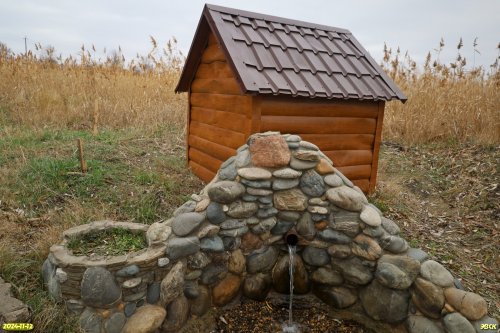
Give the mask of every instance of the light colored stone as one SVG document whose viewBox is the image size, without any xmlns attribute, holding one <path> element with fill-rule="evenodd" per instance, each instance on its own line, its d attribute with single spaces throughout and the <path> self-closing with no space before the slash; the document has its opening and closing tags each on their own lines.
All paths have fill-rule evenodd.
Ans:
<svg viewBox="0 0 500 333">
<path fill-rule="evenodd" d="M 444 287 L 449 287 L 453 285 L 453 277 L 450 272 L 439 263 L 433 260 L 428 260 L 421 264 L 421 268 L 420 272 L 422 276 L 426 279 L 439 286 Z"/>
<path fill-rule="evenodd" d="M 256 196 L 268 196 L 273 194 L 273 192 L 272 190 L 256 188 L 251 187 L 247 187 L 247 189 L 246 189 L 248 194 Z"/>
<path fill-rule="evenodd" d="M 173 219 L 172 224 L 172 231 L 178 236 L 185 236 L 189 234 L 201 224 L 205 219 L 205 215 L 199 213 L 194 212 L 188 213 L 180 214 Z"/>
<path fill-rule="evenodd" d="M 261 167 L 276 168 L 286 166 L 290 160 L 290 151 L 285 140 L 279 135 L 274 135 L 265 137 L 259 136 L 254 136 L 249 139 L 249 148 L 251 155 L 252 164 L 257 167 Z"/>
<path fill-rule="evenodd" d="M 487 304 L 485 300 L 480 296 L 474 293 L 465 291 L 459 289 L 453 288 L 446 288 L 444 292 L 446 299 L 446 301 L 468 319 L 473 321 L 478 320 L 483 317 L 487 314 Z"/>
<path fill-rule="evenodd" d="M 344 185 L 344 184 L 341 177 L 340 177 L 336 174 L 330 174 L 324 177 L 324 179 L 325 183 L 330 186 L 333 187 L 338 187 Z"/>
<path fill-rule="evenodd" d="M 251 227 L 252 232 L 256 234 L 262 234 L 268 231 L 269 231 L 276 225 L 277 221 L 275 217 L 271 217 L 261 221 L 260 223 L 256 225 Z"/>
<path fill-rule="evenodd" d="M 274 177 L 279 178 L 290 179 L 294 179 L 299 178 L 302 174 L 302 172 L 300 171 L 295 170 L 291 168 L 282 168 L 284 169 L 275 170 L 272 174 Z"/>
<path fill-rule="evenodd" d="M 272 175 L 272 173 L 271 172 L 267 170 L 262 168 L 251 167 L 249 168 L 239 168 L 237 172 L 240 177 L 250 180 L 266 180 L 271 179 Z"/>
<path fill-rule="evenodd" d="M 441 319 L 441 312 L 443 308 L 445 303 L 445 299 L 442 288 L 437 286 L 430 282 L 424 279 L 420 278 L 416 278 L 415 282 L 411 290 L 412 300 L 413 304 L 425 315 L 432 318 L 437 319 Z"/>
<path fill-rule="evenodd" d="M 157 263 L 158 267 L 164 267 L 166 266 L 170 263 L 170 259 L 167 257 L 161 257 L 163 258 L 158 258 L 158 259 Z"/>
<path fill-rule="evenodd" d="M 195 208 L 195 212 L 201 212 L 205 210 L 208 206 L 210 204 L 210 200 L 209 198 L 205 198 L 198 202 Z"/>
<path fill-rule="evenodd" d="M 351 188 L 346 186 L 342 186 L 330 189 L 326 193 L 328 200 L 336 206 L 346 210 L 353 211 L 361 211 L 367 202 L 366 198 Z"/>
<path fill-rule="evenodd" d="M 245 187 L 241 184 L 237 182 L 231 181 L 220 181 L 211 185 L 208 190 L 208 194 L 211 200 L 220 203 L 226 204 L 230 203 L 234 201 L 240 197 L 245 193 Z"/>
<path fill-rule="evenodd" d="M 311 213 L 314 214 L 319 214 L 324 215 L 328 214 L 329 211 L 328 210 L 326 207 L 316 206 L 308 206 L 307 210 Z"/>
<path fill-rule="evenodd" d="M 305 150 L 296 150 L 293 155 L 296 159 L 304 161 L 312 161 L 316 162 L 320 160 L 320 159 L 319 155 L 317 151 Z"/>
<path fill-rule="evenodd" d="M 66 282 L 68 278 L 68 274 L 61 268 L 57 268 L 55 274 L 56 279 L 61 283 L 62 283 Z"/>
<path fill-rule="evenodd" d="M 316 167 L 316 171 L 320 174 L 322 175 L 334 173 L 335 171 L 335 170 L 330 162 L 323 158 L 321 158 L 320 161 Z"/>
<path fill-rule="evenodd" d="M 136 287 L 140 285 L 142 281 L 142 278 L 140 277 L 136 277 L 138 278 L 134 278 L 124 281 L 122 285 L 124 287 L 122 288 L 128 289 Z"/>
<path fill-rule="evenodd" d="M 206 223 L 206 224 L 201 226 L 196 234 L 196 237 L 200 239 L 204 238 L 205 237 L 210 237 L 214 236 L 219 232 L 220 228 L 220 226 L 214 225 L 210 223 Z"/>
<path fill-rule="evenodd" d="M 273 185 L 272 186 L 273 190 L 284 190 L 293 188 L 298 186 L 299 184 L 299 179 L 297 178 L 293 179 L 277 179 L 273 181 Z"/>
<path fill-rule="evenodd" d="M 229 209 L 227 213 L 228 216 L 235 218 L 248 218 L 255 214 L 257 212 L 258 208 L 258 204 L 254 202 L 235 201 L 229 205 Z"/>
<path fill-rule="evenodd" d="M 288 190 L 280 191 L 274 193 L 273 200 L 275 208 L 280 210 L 299 211 L 304 211 L 307 206 L 307 198 L 300 190 L 296 189 L 292 189 Z"/>
<path fill-rule="evenodd" d="M 380 215 L 379 214 L 375 209 L 368 205 L 365 205 L 361 212 L 360 217 L 361 220 L 368 225 L 372 227 L 376 227 L 381 225 L 382 220 Z"/>
<path fill-rule="evenodd" d="M 152 333 L 160 327 L 167 314 L 165 309 L 161 306 L 146 304 L 139 308 L 127 321 L 125 325 L 122 330 L 122 333 Z"/>
<path fill-rule="evenodd" d="M 165 223 L 159 222 L 154 222 L 148 229 L 146 233 L 146 238 L 148 242 L 148 245 L 151 246 L 160 245 L 167 240 L 172 233 L 172 228 Z"/>
</svg>

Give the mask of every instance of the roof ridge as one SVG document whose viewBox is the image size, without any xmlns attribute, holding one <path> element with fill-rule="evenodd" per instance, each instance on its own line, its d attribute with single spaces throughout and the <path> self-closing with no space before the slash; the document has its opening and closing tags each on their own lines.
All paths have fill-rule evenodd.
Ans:
<svg viewBox="0 0 500 333">
<path fill-rule="evenodd" d="M 279 23 L 289 24 L 297 26 L 315 29 L 320 29 L 328 31 L 338 32 L 348 34 L 352 33 L 347 29 L 336 27 L 298 20 L 265 14 L 237 9 L 233 8 L 216 5 L 208 4 L 204 4 L 208 9 L 228 14 L 243 16 L 249 18 L 265 20 L 271 21 Z"/>
</svg>

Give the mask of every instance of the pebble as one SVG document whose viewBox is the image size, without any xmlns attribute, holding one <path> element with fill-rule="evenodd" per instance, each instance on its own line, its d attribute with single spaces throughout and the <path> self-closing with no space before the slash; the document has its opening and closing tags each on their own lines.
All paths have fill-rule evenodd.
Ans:
<svg viewBox="0 0 500 333">
<path fill-rule="evenodd" d="M 214 236 L 212 237 L 208 237 L 201 239 L 200 246 L 200 247 L 202 251 L 213 252 L 220 252 L 224 250 L 224 245 L 222 239 L 218 236 Z"/>
<path fill-rule="evenodd" d="M 220 226 L 221 229 L 233 229 L 240 228 L 246 226 L 246 220 L 238 219 L 227 219 L 227 220 L 221 223 Z"/>
<path fill-rule="evenodd" d="M 337 286 L 341 285 L 344 281 L 342 275 L 338 272 L 326 267 L 320 267 L 312 273 L 311 278 L 311 280 L 317 283 L 326 285 Z"/>
<path fill-rule="evenodd" d="M 219 233 L 220 228 L 219 226 L 208 223 L 205 223 L 207 224 L 201 226 L 196 234 L 196 237 L 200 239 L 206 237 L 211 237 Z"/>
<path fill-rule="evenodd" d="M 227 251 L 231 251 L 235 250 L 239 248 L 241 244 L 241 238 L 237 237 L 233 237 L 227 236 L 229 237 L 222 237 L 224 248 Z"/>
<path fill-rule="evenodd" d="M 228 273 L 226 277 L 217 284 L 217 285 L 213 287 L 212 292 L 212 298 L 214 305 L 219 306 L 223 306 L 229 303 L 238 293 L 241 283 L 241 278 L 237 275 L 231 274 L 233 273 Z"/>
<path fill-rule="evenodd" d="M 326 193 L 328 200 L 335 205 L 343 209 L 351 211 L 361 211 L 366 203 L 366 198 L 356 191 L 349 187 L 345 186 L 341 186 L 335 188 L 329 189 Z"/>
<path fill-rule="evenodd" d="M 236 179 L 237 175 L 237 173 L 235 161 L 234 157 L 232 157 L 222 164 L 218 173 L 219 179 L 223 180 L 227 180 L 231 181 Z"/>
<path fill-rule="evenodd" d="M 100 333 L 100 327 L 102 322 L 102 318 L 96 313 L 92 311 L 88 308 L 83 311 L 83 312 L 80 317 L 80 320 L 79 320 L 81 328 L 87 333 Z"/>
<path fill-rule="evenodd" d="M 183 293 L 186 298 L 191 299 L 196 299 L 199 295 L 198 283 L 195 281 L 186 281 L 183 288 Z"/>
<path fill-rule="evenodd" d="M 257 167 L 278 168 L 287 165 L 290 161 L 290 151 L 285 140 L 279 135 L 268 137 L 251 137 L 250 140 L 249 148 L 251 155 L 252 164 Z"/>
<path fill-rule="evenodd" d="M 282 235 L 289 231 L 294 225 L 294 222 L 288 221 L 283 221 L 279 220 L 271 230 L 271 234 L 276 235 Z"/>
<path fill-rule="evenodd" d="M 245 194 L 244 196 L 243 194 L 242 200 L 248 202 L 256 202 L 258 199 L 258 197 L 253 195 Z"/>
<path fill-rule="evenodd" d="M 261 168 L 239 168 L 237 172 L 239 176 L 245 179 L 250 180 L 266 180 L 271 179 L 272 175 L 273 174 L 269 171 L 265 169 Z"/>
<path fill-rule="evenodd" d="M 173 219 L 172 224 L 172 229 L 175 235 L 180 236 L 185 236 L 189 234 L 201 224 L 205 219 L 205 215 L 199 213 L 194 212 L 188 213 L 180 214 Z"/>
<path fill-rule="evenodd" d="M 382 220 L 379 214 L 375 209 L 368 205 L 365 205 L 361 212 L 360 217 L 361 220 L 366 224 L 372 227 L 376 227 L 381 225 L 382 221 Z"/>
<path fill-rule="evenodd" d="M 423 262 L 429 258 L 428 254 L 424 251 L 420 249 L 416 248 L 409 248 L 406 254 L 408 256 L 420 262 Z"/>
<path fill-rule="evenodd" d="M 273 198 L 274 206 L 279 210 L 300 211 L 304 211 L 307 207 L 307 202 L 308 198 L 298 189 L 289 189 L 291 190 L 286 190 L 275 192 Z"/>
<path fill-rule="evenodd" d="M 257 212 L 258 208 L 258 204 L 253 202 L 236 201 L 232 203 L 231 203 L 228 210 L 227 215 L 234 218 L 246 218 L 250 217 L 255 213 Z"/>
<path fill-rule="evenodd" d="M 407 326 L 410 333 L 444 333 L 435 322 L 423 316 L 410 315 L 407 320 Z"/>
<path fill-rule="evenodd" d="M 161 282 L 160 289 L 160 299 L 162 306 L 166 305 L 181 294 L 183 292 L 184 276 L 185 265 L 182 261 L 178 261 L 166 275 Z"/>
<path fill-rule="evenodd" d="M 316 165 L 316 170 L 319 174 L 323 175 L 327 174 L 331 174 L 335 172 L 335 170 L 331 163 L 326 160 L 327 159 L 321 158 L 317 166 Z"/>
<path fill-rule="evenodd" d="M 317 151 L 303 150 L 298 150 L 294 152 L 293 157 L 299 160 L 303 161 L 307 161 L 318 162 L 320 158 L 318 153 Z"/>
<path fill-rule="evenodd" d="M 238 150 L 235 161 L 235 166 L 239 168 L 248 166 L 250 164 L 251 158 L 250 153 L 248 149 L 243 149 L 239 151 Z"/>
<path fill-rule="evenodd" d="M 288 142 L 297 142 L 297 143 L 301 141 L 302 140 L 300 136 L 296 135 L 290 135 L 285 138 L 285 140 Z"/>
<path fill-rule="evenodd" d="M 302 191 L 306 194 L 313 197 L 318 197 L 322 195 L 325 191 L 325 185 L 323 179 L 316 171 L 312 170 L 305 171 L 300 179 L 300 186 Z"/>
<path fill-rule="evenodd" d="M 261 219 L 265 219 L 273 216 L 277 214 L 278 212 L 279 211 L 275 208 L 271 206 L 270 208 L 263 209 L 259 209 L 257 215 L 258 218 Z"/>
<path fill-rule="evenodd" d="M 360 234 L 353 239 L 354 243 L 352 245 L 352 252 L 357 256 L 364 258 L 368 260 L 376 260 L 382 255 L 382 250 L 377 242 L 372 238 L 363 234 Z"/>
<path fill-rule="evenodd" d="M 324 177 L 324 182 L 328 185 L 332 187 L 339 187 L 343 185 L 345 185 L 344 184 L 341 177 L 336 174 L 331 174 Z"/>
<path fill-rule="evenodd" d="M 251 195 L 258 196 L 268 196 L 273 194 L 273 191 L 268 189 L 264 189 L 249 187 L 247 187 L 247 193 Z"/>
<path fill-rule="evenodd" d="M 272 284 L 272 280 L 270 274 L 259 273 L 258 274 L 247 276 L 243 284 L 243 294 L 247 297 L 254 300 L 260 301 L 264 301 L 271 288 Z"/>
<path fill-rule="evenodd" d="M 369 286 L 360 290 L 360 298 L 364 309 L 369 316 L 373 319 L 390 323 L 394 323 L 402 320 L 407 317 L 409 301 L 409 294 L 407 291 L 390 289 L 383 286 L 375 279 Z"/>
<path fill-rule="evenodd" d="M 339 287 L 323 286 L 319 285 L 313 289 L 316 296 L 322 300 L 322 301 L 331 306 L 338 309 L 343 309 L 348 307 L 354 304 L 357 300 L 357 296 L 356 291 L 348 288 Z"/>
<path fill-rule="evenodd" d="M 134 302 L 130 302 L 126 304 L 124 308 L 124 313 L 126 317 L 130 317 L 135 312 L 136 308 L 136 303 Z"/>
<path fill-rule="evenodd" d="M 246 233 L 250 229 L 246 226 L 243 226 L 243 227 L 232 229 L 221 230 L 219 233 L 220 236 L 237 237 L 239 237 Z"/>
<path fill-rule="evenodd" d="M 233 251 L 230 256 L 228 262 L 228 270 L 233 273 L 236 274 L 240 274 L 244 272 L 246 267 L 246 262 L 245 257 L 240 249 L 236 249 L 238 250 Z"/>
<path fill-rule="evenodd" d="M 193 200 L 190 200 L 186 202 L 174 211 L 173 215 L 174 217 L 180 214 L 192 212 L 195 210 L 197 202 Z"/>
<path fill-rule="evenodd" d="M 411 288 L 412 301 L 415 305 L 422 313 L 428 317 L 436 319 L 441 319 L 441 312 L 443 308 L 445 303 L 445 299 L 444 294 L 442 288 L 424 279 L 420 278 L 416 278 L 412 290 Z"/>
<path fill-rule="evenodd" d="M 291 168 L 282 168 L 284 169 L 275 170 L 272 174 L 274 177 L 279 178 L 290 179 L 294 179 L 299 178 L 302 174 L 302 172 L 300 171 L 295 170 Z"/>
<path fill-rule="evenodd" d="M 155 305 L 150 305 L 148 304 L 141 307 L 128 319 L 123 328 L 121 332 L 124 333 L 149 333 L 154 331 L 159 328 L 166 316 L 166 311 L 163 307 Z"/>
<path fill-rule="evenodd" d="M 276 225 L 277 221 L 275 217 L 271 217 L 261 221 L 260 223 L 256 225 L 251 227 L 252 232 L 256 234 L 262 234 L 268 231 L 269 231 Z"/>
<path fill-rule="evenodd" d="M 210 264 L 206 266 L 203 270 L 200 280 L 201 283 L 205 285 L 211 285 L 220 281 L 227 275 L 228 270 L 226 266 L 224 264 L 220 263 L 210 263 Z"/>
<path fill-rule="evenodd" d="M 304 170 L 311 169 L 315 168 L 318 163 L 317 161 L 305 161 L 292 157 L 290 163 L 290 165 L 293 169 L 301 171 Z"/>
<path fill-rule="evenodd" d="M 445 289 L 444 293 L 447 302 L 469 320 L 478 320 L 483 317 L 487 314 L 487 305 L 486 301 L 482 297 L 477 294 L 469 292 L 452 287 Z"/>
<path fill-rule="evenodd" d="M 304 148 L 305 149 L 313 150 L 318 151 L 319 149 L 316 145 L 307 141 L 300 141 L 299 143 L 300 147 Z"/>
<path fill-rule="evenodd" d="M 130 289 L 136 287 L 141 284 L 142 280 L 141 276 L 136 278 L 134 278 L 124 281 L 122 285 L 124 289 Z"/>
<path fill-rule="evenodd" d="M 463 316 L 459 313 L 454 313 L 448 314 L 443 318 L 443 322 L 446 329 L 448 333 L 476 333 L 476 331 L 470 322 Z"/>
<path fill-rule="evenodd" d="M 384 217 L 381 218 L 382 226 L 389 234 L 394 235 L 399 235 L 400 231 L 400 229 L 398 225 L 391 220 Z"/>
<path fill-rule="evenodd" d="M 170 303 L 167 307 L 167 315 L 163 323 L 162 328 L 162 332 L 171 333 L 175 333 L 179 331 L 188 319 L 189 315 L 189 304 L 187 298 L 182 294 Z"/>
<path fill-rule="evenodd" d="M 118 277 L 130 277 L 135 275 L 135 274 L 139 273 L 140 270 L 138 266 L 136 265 L 129 265 L 117 271 L 115 274 Z"/>
<path fill-rule="evenodd" d="M 325 265 L 330 261 L 330 257 L 325 249 L 318 248 L 310 246 L 307 246 L 303 251 L 302 256 L 303 260 L 308 264 L 314 266 L 321 266 Z"/>
<path fill-rule="evenodd" d="M 301 216 L 301 214 L 297 212 L 293 211 L 279 211 L 277 216 L 280 219 L 288 221 L 294 221 L 298 220 Z"/>
<path fill-rule="evenodd" d="M 121 299 L 121 289 L 117 284 L 113 275 L 109 271 L 102 267 L 88 267 L 84 273 L 81 282 L 81 299 L 86 305 L 101 308 L 109 308 L 115 305 Z"/>
<path fill-rule="evenodd" d="M 208 206 L 206 210 L 206 215 L 208 220 L 213 224 L 219 224 L 224 221 L 226 220 L 226 215 L 223 209 L 222 205 L 219 204 L 214 202 L 211 202 Z"/>
<path fill-rule="evenodd" d="M 160 295 L 160 283 L 158 282 L 152 282 L 148 287 L 147 292 L 146 301 L 151 304 L 155 304 L 159 299 Z"/>
<path fill-rule="evenodd" d="M 373 278 L 373 274 L 370 268 L 365 265 L 364 262 L 357 257 L 352 257 L 348 259 L 335 261 L 334 265 L 338 267 L 340 270 L 344 279 L 358 285 L 365 285 L 370 282 Z"/>
<path fill-rule="evenodd" d="M 247 257 L 247 271 L 252 274 L 252 273 L 263 272 L 271 270 L 276 262 L 278 258 L 278 250 L 271 246 L 264 250 L 264 252 L 251 255 Z"/>
<path fill-rule="evenodd" d="M 188 267 L 191 269 L 195 270 L 202 269 L 210 263 L 210 259 L 205 253 L 201 252 L 198 252 L 188 257 L 187 262 Z"/>
<path fill-rule="evenodd" d="M 328 209 L 325 207 L 317 206 L 313 206 L 309 205 L 307 209 L 310 213 L 315 214 L 325 215 L 328 214 Z"/>
<path fill-rule="evenodd" d="M 104 326 L 106 333 L 120 333 L 127 319 L 123 313 L 118 312 L 113 314 L 105 321 Z"/>
<path fill-rule="evenodd" d="M 380 238 L 380 244 L 383 249 L 396 254 L 406 252 L 409 247 L 407 242 L 403 239 L 397 236 L 390 235 L 386 235 Z"/>
<path fill-rule="evenodd" d="M 174 238 L 169 240 L 166 246 L 165 254 L 172 260 L 176 260 L 190 255 L 195 253 L 199 251 L 200 247 L 200 240 L 196 237 L 187 237 L 183 238 Z"/>
<path fill-rule="evenodd" d="M 208 190 L 208 194 L 211 200 L 220 203 L 230 203 L 234 201 L 240 197 L 245 193 L 245 187 L 238 182 L 230 181 L 220 181 L 211 185 Z"/>
<path fill-rule="evenodd" d="M 334 244 L 348 244 L 351 242 L 351 238 L 341 232 L 330 229 L 326 229 L 317 233 L 318 237 L 321 239 Z"/>
<path fill-rule="evenodd" d="M 439 263 L 433 260 L 428 260 L 421 264 L 420 274 L 426 279 L 439 286 L 444 287 L 449 287 L 453 285 L 453 277 L 450 272 Z"/>
<path fill-rule="evenodd" d="M 290 189 L 295 187 L 299 185 L 299 179 L 298 178 L 294 179 L 275 179 L 272 186 L 273 190 L 281 190 Z"/>
<path fill-rule="evenodd" d="M 327 251 L 330 256 L 341 259 L 349 257 L 351 254 L 351 249 L 349 245 L 346 245 L 336 244 L 329 247 L 328 247 Z"/>
</svg>

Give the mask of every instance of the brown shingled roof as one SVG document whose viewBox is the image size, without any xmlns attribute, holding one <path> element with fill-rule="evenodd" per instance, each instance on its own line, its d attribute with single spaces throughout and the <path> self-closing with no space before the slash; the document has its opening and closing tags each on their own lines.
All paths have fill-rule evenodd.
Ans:
<svg viewBox="0 0 500 333">
<path fill-rule="evenodd" d="M 398 99 L 404 102 L 407 98 L 348 30 L 272 16 L 207 4 L 204 9 L 179 82 L 175 92 L 188 91 L 208 38 L 209 30 L 213 31 L 238 79 L 242 91 L 247 94 L 264 94 L 302 96 L 316 98 L 330 98 L 376 100 L 387 100 Z"/>
</svg>

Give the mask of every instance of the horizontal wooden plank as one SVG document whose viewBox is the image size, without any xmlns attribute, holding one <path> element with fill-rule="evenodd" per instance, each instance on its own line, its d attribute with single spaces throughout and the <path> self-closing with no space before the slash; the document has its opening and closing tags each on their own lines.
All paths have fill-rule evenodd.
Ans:
<svg viewBox="0 0 500 333">
<path fill-rule="evenodd" d="M 364 103 L 333 100 L 311 100 L 298 100 L 289 98 L 287 99 L 277 99 L 272 97 L 263 99 L 262 106 L 262 115 L 287 116 L 329 117 L 350 117 L 373 118 L 377 118 L 378 112 L 378 105 L 376 102 L 370 103 Z"/>
<path fill-rule="evenodd" d="M 195 93 L 207 93 L 222 94 L 241 95 L 242 93 L 239 85 L 234 78 L 217 78 L 205 79 L 195 78 L 192 83 L 191 87 L 191 91 Z"/>
<path fill-rule="evenodd" d="M 370 185 L 370 183 L 368 179 L 360 179 L 358 180 L 353 180 L 354 185 L 357 186 L 366 194 L 368 193 Z"/>
<path fill-rule="evenodd" d="M 283 133 L 325 134 L 372 134 L 375 132 L 376 124 L 376 119 L 367 118 L 331 117 L 312 117 L 280 116 L 261 116 L 261 132 L 270 131 L 279 131 Z"/>
<path fill-rule="evenodd" d="M 217 61 L 221 61 L 225 62 L 226 60 L 225 56 L 222 50 L 218 44 L 212 44 L 207 46 L 207 47 L 204 51 L 201 58 L 201 63 L 211 63 Z"/>
<path fill-rule="evenodd" d="M 217 94 L 205 93 L 191 93 L 190 100 L 191 106 L 196 107 L 202 107 L 217 110 L 224 111 L 233 112 L 246 115 L 249 117 L 251 116 L 252 108 L 252 96 L 234 95 Z"/>
<path fill-rule="evenodd" d="M 192 160 L 199 164 L 203 166 L 207 169 L 215 173 L 217 173 L 221 164 L 223 162 L 195 148 L 191 147 L 189 149 L 189 160 Z"/>
<path fill-rule="evenodd" d="M 222 161 L 226 160 L 232 156 L 236 155 L 236 150 L 216 143 L 210 141 L 193 135 L 189 135 L 188 142 L 189 146 L 191 146 L 201 151 L 205 152 L 214 157 Z"/>
<path fill-rule="evenodd" d="M 194 174 L 199 178 L 206 183 L 208 183 L 214 178 L 216 173 L 213 172 L 209 170 L 192 160 L 190 160 L 188 164 Z"/>
<path fill-rule="evenodd" d="M 235 78 L 233 73 L 229 66 L 226 62 L 214 62 L 209 64 L 200 64 L 197 71 L 195 75 L 196 78 L 208 79 L 213 78 Z"/>
<path fill-rule="evenodd" d="M 242 145 L 246 142 L 246 137 L 244 134 L 225 129 L 220 128 L 215 126 L 202 123 L 192 120 L 190 124 L 190 133 L 201 138 L 235 149 L 239 148 Z"/>
<path fill-rule="evenodd" d="M 363 165 L 372 164 L 373 158 L 373 152 L 370 150 L 337 150 L 333 151 L 323 151 L 332 161 L 334 165 L 339 167 L 342 166 L 346 166 Z"/>
<path fill-rule="evenodd" d="M 375 136 L 372 134 L 298 134 L 303 140 L 311 142 L 318 146 L 321 150 L 325 151 L 334 150 L 370 150 L 372 149 Z"/>
<path fill-rule="evenodd" d="M 371 165 L 359 165 L 355 166 L 348 166 L 338 167 L 338 170 L 344 174 L 345 176 L 351 180 L 365 179 L 369 179 L 369 178 L 371 174 Z"/>
<path fill-rule="evenodd" d="M 223 111 L 219 111 L 206 108 L 192 107 L 191 110 L 191 120 L 211 125 L 230 130 L 244 134 L 247 127 L 247 121 L 250 121 L 243 115 L 235 113 Z"/>
</svg>

